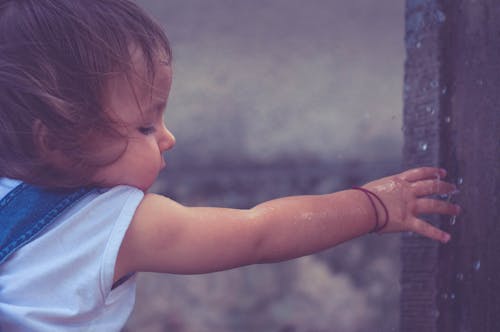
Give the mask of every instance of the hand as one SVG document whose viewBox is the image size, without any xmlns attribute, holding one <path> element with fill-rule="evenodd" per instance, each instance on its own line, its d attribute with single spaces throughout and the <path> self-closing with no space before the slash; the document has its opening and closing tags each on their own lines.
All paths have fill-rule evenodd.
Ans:
<svg viewBox="0 0 500 332">
<path fill-rule="evenodd" d="M 422 167 L 409 170 L 396 175 L 383 178 L 366 184 L 363 188 L 368 189 L 379 197 L 385 205 L 389 214 L 387 225 L 379 231 L 383 233 L 390 232 L 411 231 L 422 235 L 445 243 L 450 240 L 450 235 L 419 218 L 418 215 L 425 214 L 433 214 L 458 215 L 460 212 L 460 207 L 452 203 L 436 199 L 427 198 L 426 196 L 437 194 L 450 194 L 458 190 L 454 185 L 440 180 L 446 176 L 446 171 L 442 169 L 430 167 Z M 380 222 L 384 222 L 385 214 L 379 202 L 376 202 L 377 206 Z"/>
</svg>

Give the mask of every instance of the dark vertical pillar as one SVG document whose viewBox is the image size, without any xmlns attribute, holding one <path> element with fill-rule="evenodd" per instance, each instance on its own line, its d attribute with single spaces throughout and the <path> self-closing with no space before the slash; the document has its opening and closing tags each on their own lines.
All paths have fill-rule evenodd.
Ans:
<svg viewBox="0 0 500 332">
<path fill-rule="evenodd" d="M 440 159 L 440 140 L 442 116 L 441 102 L 442 96 L 448 93 L 443 86 L 440 72 L 442 60 L 439 49 L 440 37 L 446 17 L 442 9 L 436 0 L 421 1 L 413 0 L 408 0 L 406 7 L 406 40 L 407 57 L 405 66 L 403 131 L 405 137 L 404 152 L 404 163 L 407 168 L 426 165 L 439 165 Z M 401 319 L 400 323 L 402 332 L 432 332 L 437 331 L 436 321 L 439 311 L 436 301 L 439 291 L 436 278 L 439 256 L 439 244 L 411 234 L 405 234 L 402 240 L 402 262 Z"/>
<path fill-rule="evenodd" d="M 443 246 L 425 239 L 407 234 L 403 237 L 402 252 L 403 267 L 402 276 L 401 332 L 441 331 L 500 332 L 500 199 L 500 44 L 500 2 L 493 0 L 407 0 L 406 17 L 406 39 L 407 57 L 405 74 L 404 145 L 405 166 L 438 165 L 447 168 L 450 173 L 448 179 L 459 186 L 460 193 L 453 198 L 465 209 L 459 218 L 433 218 L 433 222 L 450 231 L 453 237 L 451 243 Z"/>
</svg>

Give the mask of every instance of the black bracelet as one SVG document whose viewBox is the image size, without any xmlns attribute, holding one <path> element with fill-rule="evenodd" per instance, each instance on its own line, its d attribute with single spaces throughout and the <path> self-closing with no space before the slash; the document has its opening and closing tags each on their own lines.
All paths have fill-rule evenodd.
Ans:
<svg viewBox="0 0 500 332">
<path fill-rule="evenodd" d="M 383 202 L 376 194 L 369 190 L 365 188 L 359 187 L 354 187 L 351 189 L 359 190 L 363 192 L 368 198 L 373 208 L 375 214 L 376 220 L 374 228 L 369 232 L 371 233 L 378 232 L 382 230 L 387 226 L 389 219 L 388 209 L 387 208 Z M 372 195 L 380 203 L 384 210 L 385 215 L 385 219 L 383 224 L 381 226 L 379 223 L 379 217 L 377 209 L 373 200 Z"/>
</svg>

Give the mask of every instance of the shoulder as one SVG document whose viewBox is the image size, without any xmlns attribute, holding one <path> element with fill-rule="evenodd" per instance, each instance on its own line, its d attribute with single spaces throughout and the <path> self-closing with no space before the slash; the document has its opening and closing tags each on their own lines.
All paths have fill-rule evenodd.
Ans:
<svg viewBox="0 0 500 332">
<path fill-rule="evenodd" d="M 118 186 L 110 188 L 94 190 L 84 197 L 66 212 L 60 216 L 59 224 L 49 238 L 44 241 L 63 237 L 61 247 L 72 253 L 64 255 L 68 260 L 68 264 L 77 257 L 80 263 L 79 270 L 83 268 L 87 271 L 94 271 L 94 280 L 99 284 L 102 294 L 107 294 L 111 289 L 114 282 L 114 271 L 118 253 L 126 233 L 131 224 L 136 211 L 144 197 L 144 193 L 139 189 L 128 186 Z"/>
<path fill-rule="evenodd" d="M 97 188 L 89 195 L 88 204 L 96 205 L 101 206 L 115 206 L 120 208 L 125 207 L 128 205 L 132 205 L 136 208 L 143 199 L 145 195 L 140 189 L 134 187 L 122 185 L 109 188 Z"/>
</svg>

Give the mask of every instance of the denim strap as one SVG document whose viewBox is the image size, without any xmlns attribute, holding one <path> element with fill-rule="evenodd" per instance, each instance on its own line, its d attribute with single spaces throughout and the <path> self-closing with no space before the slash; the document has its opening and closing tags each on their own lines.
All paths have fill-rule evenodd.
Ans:
<svg viewBox="0 0 500 332">
<path fill-rule="evenodd" d="M 94 188 L 82 188 L 71 190 L 52 190 L 21 183 L 0 200 L 0 264 L 4 262 L 10 255 L 23 246 L 33 240 L 63 212 L 67 208 L 71 206 L 86 195 L 96 189 Z"/>
</svg>

